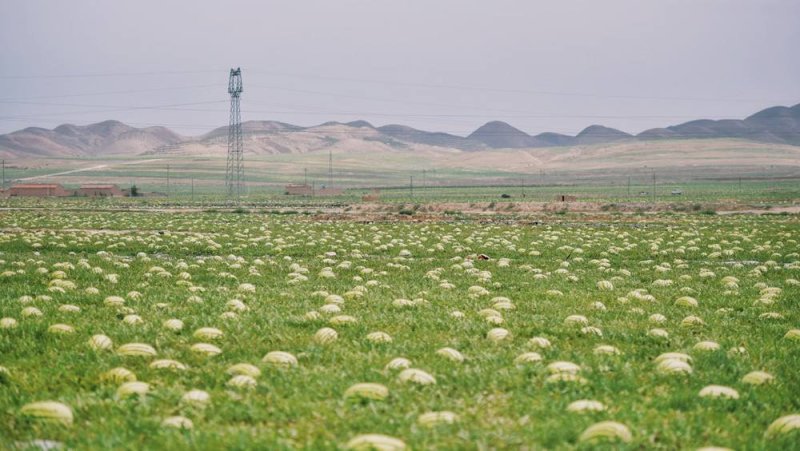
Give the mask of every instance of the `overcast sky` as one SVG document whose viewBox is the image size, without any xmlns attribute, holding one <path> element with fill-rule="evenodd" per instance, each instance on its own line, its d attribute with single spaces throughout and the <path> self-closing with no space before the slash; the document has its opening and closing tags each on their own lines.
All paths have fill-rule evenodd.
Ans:
<svg viewBox="0 0 800 451">
<path fill-rule="evenodd" d="M 173 1 L 7 0 L 0 3 L 0 133 L 33 126 L 51 128 L 63 123 L 86 124 L 112 118 L 137 126 L 164 125 L 191 136 L 228 123 L 227 79 L 229 67 L 243 67 L 242 120 L 277 120 L 302 125 L 365 119 L 376 125 L 395 123 L 465 135 L 489 120 L 503 120 L 531 134 L 547 131 L 575 134 L 589 124 L 602 124 L 633 132 L 697 118 L 741 118 L 767 106 L 800 104 L 800 0 L 484 0 L 333 0 Z"/>
</svg>

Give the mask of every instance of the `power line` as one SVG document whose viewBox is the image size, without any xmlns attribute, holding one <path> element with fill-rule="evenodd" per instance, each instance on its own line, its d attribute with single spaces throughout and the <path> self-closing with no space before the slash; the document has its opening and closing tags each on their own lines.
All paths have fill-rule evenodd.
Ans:
<svg viewBox="0 0 800 451">
<path fill-rule="evenodd" d="M 341 111 L 299 110 L 247 110 L 248 113 L 271 114 L 292 114 L 315 115 L 337 115 L 366 116 L 404 117 L 423 118 L 427 117 L 438 118 L 486 118 L 488 114 L 446 114 L 424 113 L 390 113 L 366 111 L 357 112 L 351 111 Z M 504 118 L 568 118 L 591 119 L 642 119 L 646 120 L 657 119 L 693 119 L 697 117 L 696 115 L 610 115 L 562 114 L 538 113 L 532 113 L 528 114 L 511 115 L 505 114 L 501 116 Z M 735 119 L 732 117 L 723 117 L 722 119 Z M 260 103 L 251 103 L 257 107 Z"/>
<path fill-rule="evenodd" d="M 497 92 L 507 93 L 562 96 L 645 100 L 697 101 L 718 102 L 769 102 L 769 100 L 761 99 L 737 98 L 684 97 L 656 96 L 638 96 L 632 95 L 585 93 L 563 91 L 484 87 L 463 85 L 457 85 L 393 81 L 358 78 L 338 77 L 313 74 L 284 73 L 269 71 L 260 71 L 256 69 L 251 71 L 257 74 L 263 74 L 285 76 L 295 78 L 308 78 L 337 81 L 378 84 L 401 86 L 474 91 Z"/>
<path fill-rule="evenodd" d="M 162 105 L 142 106 L 124 106 L 102 105 L 80 105 L 72 104 L 72 106 L 81 106 L 89 108 L 110 108 L 103 110 L 89 110 L 65 112 L 53 113 L 45 113 L 33 115 L 1 116 L 0 120 L 11 119 L 35 119 L 41 117 L 67 115 L 72 115 L 129 111 L 140 110 L 164 110 L 187 111 L 192 111 L 189 109 L 177 108 L 183 106 L 203 105 L 225 103 L 225 100 L 213 100 L 215 101 L 194 102 Z M 55 106 L 71 106 L 67 104 L 59 105 L 52 104 Z M 29 103 L 27 102 L 5 102 L 8 103 Z M 202 110 L 205 111 L 217 111 L 215 110 Z"/>
<path fill-rule="evenodd" d="M 70 106 L 86 108 L 107 108 L 103 110 L 72 111 L 53 113 L 43 113 L 31 115 L 3 116 L 0 120 L 29 119 L 69 115 L 79 115 L 141 110 L 152 110 L 198 112 L 217 112 L 217 109 L 187 108 L 182 107 L 206 104 L 220 103 L 223 101 L 201 102 L 167 105 L 145 106 L 129 106 L 34 102 L 26 100 L 3 99 L 0 103 L 46 106 Z M 359 117 L 370 116 L 393 118 L 424 118 L 453 119 L 486 118 L 487 114 L 463 114 L 395 113 L 376 112 L 330 111 L 288 109 L 290 110 L 246 110 L 247 114 L 287 114 L 310 115 L 346 115 Z M 674 115 L 598 115 L 576 114 L 524 113 L 522 114 L 503 114 L 502 119 L 561 118 L 648 120 L 657 119 L 688 119 L 696 116 Z M 462 109 L 472 107 L 461 105 L 449 105 L 424 102 L 410 102 L 326 92 L 268 86 L 261 86 L 267 89 L 278 89 L 339 97 L 363 99 L 384 102 L 444 106 Z M 163 71 L 155 72 L 88 74 L 49 75 L 48 77 L 69 77 L 127 76 L 169 74 L 204 73 L 209 71 Z M 40 96 L 40 98 L 61 98 L 94 94 L 68 94 L 61 96 Z M 420 85 L 434 87 L 447 87 L 447 85 L 430 85 L 402 82 L 398 84 L 413 86 Z M 148 92 L 152 90 L 128 90 L 126 91 L 110 91 L 120 93 Z M 540 128 L 561 132 L 571 133 L 574 131 L 554 130 L 547 125 Z M 489 90 L 515 92 L 519 90 L 489 88 Z M 453 134 L 463 134 L 472 132 L 468 131 L 449 131 Z M 349 79 L 360 82 L 379 82 L 373 80 Z M 512 111 L 522 113 L 520 110 L 495 110 L 499 111 Z M 495 135 L 499 132 L 488 132 L 487 136 Z M 198 85 L 197 87 L 209 87 L 213 85 Z M 151 91 L 162 90 L 171 88 L 158 88 Z M 573 93 L 560 93 L 572 95 L 585 95 Z M 465 89 L 474 89 L 471 87 L 458 87 Z M 487 112 L 493 109 L 481 108 Z M 505 131 L 499 134 L 506 135 Z M 184 88 L 195 88 L 190 86 Z"/>
<path fill-rule="evenodd" d="M 277 114 L 332 115 L 372 116 L 419 118 L 486 118 L 488 114 L 462 114 L 406 113 L 389 113 L 369 111 L 356 112 L 352 111 L 288 110 L 245 110 L 251 114 Z M 528 113 L 524 114 L 503 114 L 501 118 L 566 118 L 589 119 L 626 119 L 630 120 L 675 119 L 692 119 L 698 117 L 694 115 L 598 115 L 576 114 Z M 113 108 L 118 111 L 145 109 L 161 109 L 165 110 L 176 109 L 171 107 L 211 104 L 226 102 L 222 100 L 218 101 L 186 103 L 182 104 L 151 106 L 127 106 L 100 104 L 88 104 L 39 102 L 23 100 L 6 100 L 0 99 L 0 103 L 43 106 L 66 106 L 92 108 Z M 215 109 L 181 109 L 182 111 L 205 112 L 219 112 Z M 90 111 L 68 112 L 55 114 L 79 114 L 99 112 L 100 111 Z M 723 117 L 715 120 L 736 119 L 732 117 Z M 13 117 L 35 117 L 33 116 L 9 116 Z M 257 106 L 263 104 L 255 103 L 250 103 Z"/>
<path fill-rule="evenodd" d="M 205 73 L 218 73 L 217 69 L 212 70 L 201 70 L 179 71 L 159 71 L 137 72 L 124 72 L 69 74 L 30 74 L 8 75 L 0 75 L 0 79 L 12 80 L 19 79 L 23 80 L 38 79 L 57 79 L 80 78 L 101 78 L 124 77 L 154 76 L 173 75 L 181 75 Z"/>
<path fill-rule="evenodd" d="M 124 94 L 135 94 L 149 92 L 169 91 L 193 89 L 216 87 L 218 84 L 207 84 L 205 85 L 198 85 L 182 86 L 159 88 L 126 90 L 80 93 L 52 95 L 11 98 L 0 99 L 0 102 L 2 102 L 25 99 L 48 99 L 61 98 L 84 97 L 102 96 Z"/>
<path fill-rule="evenodd" d="M 126 122 L 125 123 L 126 125 L 145 128 L 152 127 L 156 127 L 179 128 L 201 130 L 207 131 L 226 126 L 214 125 L 184 124 L 156 123 Z M 29 122 L 29 119 L 4 118 L 0 118 L 0 121 L 13 122 Z M 97 123 L 93 123 L 78 127 L 85 127 Z M 59 120 L 69 121 L 71 119 L 64 118 Z"/>
<path fill-rule="evenodd" d="M 453 84 L 444 84 L 409 82 L 390 80 L 380 80 L 364 78 L 354 78 L 314 74 L 284 73 L 280 72 L 255 70 L 250 69 L 250 73 L 274 76 L 315 79 L 346 82 L 426 88 L 522 94 L 599 98 L 645 100 L 689 101 L 696 102 L 759 102 L 770 103 L 773 99 L 703 97 L 659 96 L 643 96 L 623 94 L 606 94 L 552 90 L 541 90 L 514 88 L 502 88 Z M 28 74 L 0 75 L 0 79 L 7 80 L 99 78 L 132 77 L 218 73 L 218 69 L 202 70 L 128 72 L 60 74 Z"/>
<path fill-rule="evenodd" d="M 472 106 L 451 104 L 427 102 L 423 102 L 375 97 L 358 95 L 345 94 L 330 92 L 272 86 L 254 85 L 253 87 L 257 88 L 281 91 L 330 96 L 338 98 L 346 98 L 376 102 L 399 104 L 430 106 L 451 108 L 464 109 L 472 109 L 484 111 L 489 111 L 509 113 L 523 113 L 525 111 L 508 109 L 500 109 L 483 106 Z"/>
</svg>

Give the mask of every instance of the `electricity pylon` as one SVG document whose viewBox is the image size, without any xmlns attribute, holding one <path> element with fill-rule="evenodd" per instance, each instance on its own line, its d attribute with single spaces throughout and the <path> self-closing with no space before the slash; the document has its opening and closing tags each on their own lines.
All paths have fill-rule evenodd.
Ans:
<svg viewBox="0 0 800 451">
<path fill-rule="evenodd" d="M 230 69 L 228 92 L 231 96 L 230 119 L 228 133 L 228 146 L 226 170 L 226 177 L 225 181 L 227 197 L 231 199 L 235 198 L 237 203 L 239 202 L 244 188 L 243 142 L 240 106 L 240 98 L 243 88 L 240 68 Z"/>
</svg>

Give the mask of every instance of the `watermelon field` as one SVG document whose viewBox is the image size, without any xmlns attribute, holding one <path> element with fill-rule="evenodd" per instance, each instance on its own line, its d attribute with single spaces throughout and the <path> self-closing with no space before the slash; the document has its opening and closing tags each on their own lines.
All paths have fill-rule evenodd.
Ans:
<svg viewBox="0 0 800 451">
<path fill-rule="evenodd" d="M 800 449 L 800 220 L 797 215 L 751 215 L 655 214 L 635 220 L 542 214 L 536 221 L 489 221 L 470 217 L 424 221 L 341 219 L 242 211 L 142 212 L 23 209 L 0 211 L 0 449 L 374 449 L 378 450 L 425 449 L 714 449 L 757 450 Z"/>
</svg>

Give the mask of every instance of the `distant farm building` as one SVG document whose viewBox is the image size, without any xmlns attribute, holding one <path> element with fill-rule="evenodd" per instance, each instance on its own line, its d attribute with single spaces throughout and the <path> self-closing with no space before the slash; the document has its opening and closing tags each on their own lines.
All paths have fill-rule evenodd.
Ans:
<svg viewBox="0 0 800 451">
<path fill-rule="evenodd" d="M 117 185 L 111 184 L 91 184 L 89 185 L 82 185 L 77 191 L 77 196 L 94 197 L 122 197 L 126 195 Z"/>
<path fill-rule="evenodd" d="M 572 202 L 577 201 L 577 197 L 572 195 L 562 195 L 564 194 L 556 196 L 556 201 L 565 202 Z"/>
<path fill-rule="evenodd" d="M 8 197 L 66 197 L 74 195 L 74 191 L 68 190 L 59 184 L 18 184 L 9 188 L 7 191 Z"/>
<path fill-rule="evenodd" d="M 285 194 L 289 195 L 312 196 L 314 193 L 314 189 L 311 185 L 305 184 L 291 184 L 285 186 Z"/>
</svg>

